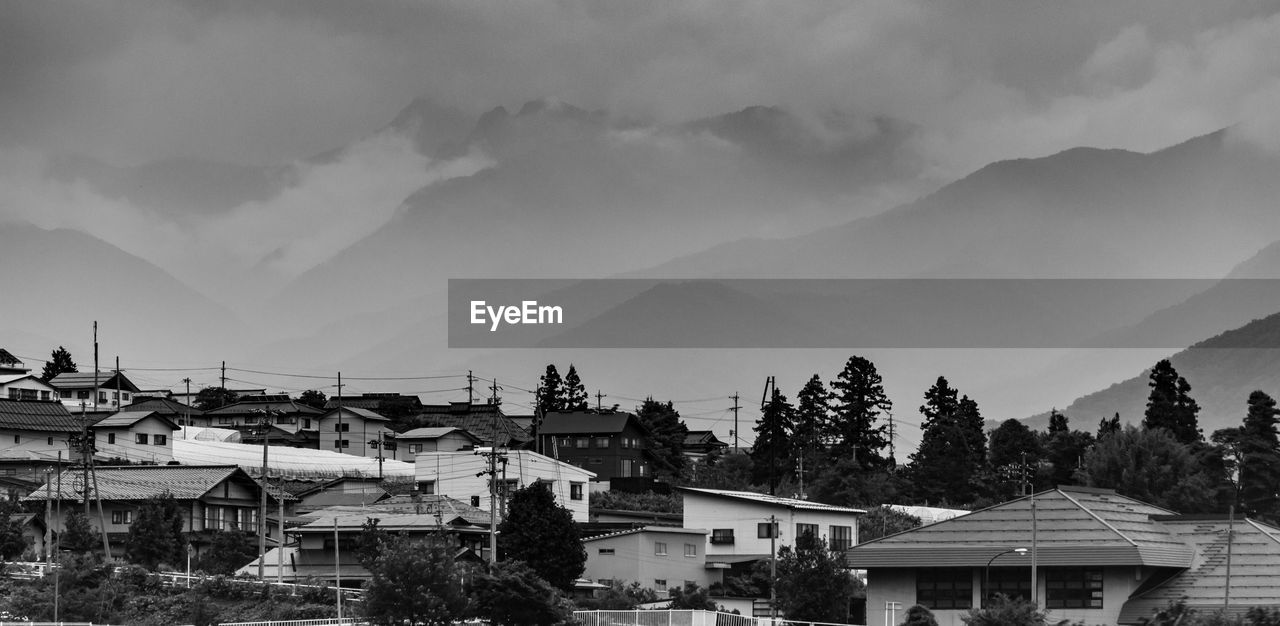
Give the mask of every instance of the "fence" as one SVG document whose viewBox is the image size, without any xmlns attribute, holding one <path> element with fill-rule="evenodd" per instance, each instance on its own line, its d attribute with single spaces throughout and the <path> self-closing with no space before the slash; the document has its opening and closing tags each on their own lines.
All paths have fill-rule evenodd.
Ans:
<svg viewBox="0 0 1280 626">
<path fill-rule="evenodd" d="M 220 626 L 365 626 L 369 622 L 355 618 L 344 618 L 342 619 L 332 618 L 326 619 L 293 620 L 289 621 L 264 621 L 242 622 L 222 622 Z"/>
<path fill-rule="evenodd" d="M 584 626 L 854 626 L 850 625 L 821 622 L 807 622 L 746 616 L 732 613 L 698 610 L 614 610 L 612 611 L 574 611 L 574 617 Z"/>
</svg>

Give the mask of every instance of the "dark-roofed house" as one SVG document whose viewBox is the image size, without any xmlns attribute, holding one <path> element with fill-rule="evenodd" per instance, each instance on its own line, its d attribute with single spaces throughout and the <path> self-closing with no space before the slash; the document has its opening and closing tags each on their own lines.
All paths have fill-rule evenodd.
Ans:
<svg viewBox="0 0 1280 626">
<path fill-rule="evenodd" d="M 0 458 L 10 461 L 25 463 L 42 461 L 46 464 L 54 462 L 59 452 L 67 459 L 68 441 L 71 435 L 80 433 L 81 425 L 69 412 L 65 406 L 58 402 L 35 402 L 0 399 Z M 14 467 L 7 462 L 5 467 Z"/>
<path fill-rule="evenodd" d="M 29 373 L 30 371 L 21 360 L 4 348 L 0 348 L 0 375 L 16 375 Z"/>
<path fill-rule="evenodd" d="M 285 394 L 265 394 L 243 397 L 234 403 L 204 412 L 204 423 L 207 427 L 234 429 L 241 432 L 243 443 L 257 443 L 262 440 L 254 438 L 254 432 L 264 412 L 269 413 L 268 423 L 275 428 L 271 435 L 272 445 L 286 445 L 298 447 L 315 447 L 314 433 L 315 429 L 314 419 L 321 415 L 322 411 L 296 401 Z M 310 432 L 314 436 L 308 437 L 305 432 Z"/>
<path fill-rule="evenodd" d="M 198 466 L 176 466 L 131 465 L 127 466 L 101 466 L 96 469 L 97 491 L 100 497 L 114 557 L 123 554 L 124 541 L 138 511 L 148 500 L 171 495 L 183 509 L 184 532 L 194 533 L 192 543 L 198 551 L 212 540 L 212 533 L 237 529 L 253 530 L 257 528 L 260 487 L 247 473 L 235 466 L 216 465 Z M 45 500 L 63 501 L 63 506 L 54 510 L 51 526 L 56 529 L 64 529 L 64 517 L 74 510 L 83 510 L 75 504 L 83 501 L 81 471 L 68 469 L 60 478 L 61 492 L 55 486 L 50 498 L 42 488 L 33 492 L 22 500 L 44 504 Z M 275 494 L 269 492 L 268 505 L 273 512 L 278 505 Z M 101 528 L 97 511 L 88 519 L 94 528 Z"/>
<path fill-rule="evenodd" d="M 682 454 L 693 459 L 698 459 L 715 452 L 723 452 L 728 448 L 729 444 L 719 440 L 712 431 L 706 430 L 702 431 L 688 431 L 682 444 Z"/>
<path fill-rule="evenodd" d="M 114 410 L 132 402 L 132 394 L 140 390 L 124 373 L 113 370 L 111 371 L 62 373 L 50 380 L 49 384 L 60 392 L 62 403 L 72 408 L 79 408 L 84 404 L 89 411 L 106 410 Z"/>
<path fill-rule="evenodd" d="M 449 426 L 439 427 L 416 428 L 396 435 L 395 440 L 396 446 L 394 457 L 399 460 L 413 463 L 417 454 L 423 452 L 448 451 L 457 451 L 483 445 L 482 440 L 465 430 Z"/>
<path fill-rule="evenodd" d="M 850 567 L 867 570 L 867 607 L 874 613 L 894 601 L 904 608 L 918 603 L 931 608 L 941 625 L 960 625 L 963 613 L 994 593 L 1027 597 L 1032 593 L 1031 567 L 1033 558 L 1036 565 L 1034 596 L 1049 613 L 1051 623 L 1064 620 L 1095 624 L 1135 624 L 1174 599 L 1187 596 L 1190 604 L 1212 608 L 1221 608 L 1225 577 L 1224 555 L 1226 520 L 1184 517 L 1102 488 L 1059 487 L 941 522 L 868 542 L 846 552 Z M 1241 612 L 1254 605 L 1280 607 L 1280 530 L 1242 519 L 1236 523 L 1239 553 L 1232 582 L 1232 609 Z M 868 621 L 880 621 L 878 616 L 868 615 Z"/>
<path fill-rule="evenodd" d="M 418 420 L 428 426 L 448 426 L 465 430 L 480 439 L 486 445 L 495 445 L 513 448 L 523 447 L 533 439 L 526 431 L 503 414 L 499 405 L 486 403 L 453 402 L 445 405 L 423 405 Z"/>
<path fill-rule="evenodd" d="M 384 409 L 389 411 L 389 407 L 407 414 L 417 414 L 424 408 L 419 397 L 412 395 L 404 395 L 397 393 L 366 393 L 354 396 L 333 396 L 328 399 L 323 407 L 326 411 L 338 408 L 339 405 L 350 408 L 359 408 L 381 413 Z"/>
<path fill-rule="evenodd" d="M 102 417 L 92 425 L 95 436 L 98 457 L 118 458 L 134 462 L 161 464 L 173 461 L 173 432 L 180 429 L 169 417 L 159 412 L 130 410 L 115 413 Z"/>
<path fill-rule="evenodd" d="M 43 381 L 38 377 L 27 373 L 8 374 L 0 373 L 0 397 L 12 400 L 37 401 L 55 401 L 59 399 L 57 390 Z"/>
<path fill-rule="evenodd" d="M 538 432 L 540 449 L 547 455 L 596 473 L 598 482 L 607 482 L 614 478 L 648 477 L 652 474 L 649 457 L 643 448 L 646 432 L 634 415 L 629 413 L 551 412 L 546 414 Z"/>
<path fill-rule="evenodd" d="M 325 412 L 311 421 L 316 430 L 318 445 L 318 449 L 345 453 L 357 456 L 376 458 L 382 454 L 381 446 L 395 440 L 385 439 L 394 434 L 389 425 L 389 419 L 368 409 L 344 407 Z"/>
<path fill-rule="evenodd" d="M 169 397 L 135 397 L 135 401 L 131 404 L 124 406 L 121 411 L 149 411 L 164 415 L 180 426 L 204 426 L 205 422 L 202 418 L 204 412 L 196 408 Z"/>
</svg>

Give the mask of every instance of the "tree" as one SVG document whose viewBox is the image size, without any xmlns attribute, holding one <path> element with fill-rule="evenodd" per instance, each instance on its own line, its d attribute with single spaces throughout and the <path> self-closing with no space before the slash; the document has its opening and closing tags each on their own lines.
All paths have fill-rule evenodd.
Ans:
<svg viewBox="0 0 1280 626">
<path fill-rule="evenodd" d="M 896 510 L 884 505 L 879 505 L 866 509 L 867 513 L 858 517 L 858 538 L 860 542 L 865 542 L 919 527 L 924 523 L 920 518 Z"/>
<path fill-rule="evenodd" d="M 27 550 L 27 543 L 23 533 L 23 526 L 19 516 L 23 512 L 16 501 L 5 499 L 0 499 L 0 556 L 6 561 L 11 561 L 22 555 Z"/>
<path fill-rule="evenodd" d="M 889 443 L 883 426 L 877 424 L 880 415 L 892 409 L 892 403 L 885 393 L 882 379 L 873 362 L 858 356 L 850 356 L 839 376 L 831 383 L 835 403 L 825 436 L 830 445 L 833 457 L 852 456 L 862 467 L 874 467 L 886 461 L 879 454 Z M 894 460 L 888 458 L 887 463 L 893 464 Z"/>
<path fill-rule="evenodd" d="M 1060 433 L 1066 433 L 1069 429 L 1068 422 L 1068 418 L 1064 415 L 1058 412 L 1056 408 L 1052 408 L 1049 419 L 1048 432 L 1050 436 Z"/>
<path fill-rule="evenodd" d="M 817 621 L 843 623 L 848 622 L 849 604 L 855 590 L 853 577 L 845 566 L 843 554 L 830 552 L 824 540 L 807 535 L 797 538 L 794 549 L 790 546 L 783 547 L 779 552 L 777 564 L 776 588 L 777 606 L 786 619 L 794 621 Z"/>
<path fill-rule="evenodd" d="M 752 484 L 768 484 L 771 494 L 775 492 L 778 485 L 784 477 L 790 475 L 792 452 L 791 436 L 794 429 L 795 409 L 780 392 L 774 390 L 772 397 L 765 406 L 762 416 L 755 428 L 756 437 L 750 452 L 752 463 Z"/>
<path fill-rule="evenodd" d="M 367 518 L 361 527 L 361 533 L 358 539 L 357 560 L 362 566 L 368 569 L 392 539 L 392 535 L 379 527 L 380 518 Z"/>
<path fill-rule="evenodd" d="M 560 410 L 563 393 L 562 387 L 563 382 L 554 364 L 548 364 L 545 373 L 540 379 L 540 385 L 538 389 L 536 409 L 537 414 L 536 418 L 539 419 L 548 413 Z"/>
<path fill-rule="evenodd" d="M 671 589 L 671 602 L 668 608 L 672 610 L 702 610 L 713 611 L 717 610 L 717 605 L 710 598 L 708 589 L 699 586 L 691 581 L 687 581 L 681 589 Z"/>
<path fill-rule="evenodd" d="M 924 419 L 922 440 L 916 453 L 911 456 L 911 473 L 918 498 L 938 502 L 966 503 L 973 499 L 979 470 L 986 465 L 986 436 L 983 430 L 983 421 L 976 402 L 966 396 L 958 398 L 958 391 L 950 387 L 945 377 L 939 377 L 936 382 L 925 394 L 925 404 L 919 408 Z"/>
<path fill-rule="evenodd" d="M 40 378 L 43 382 L 47 383 L 58 375 L 64 373 L 74 373 L 79 371 L 77 365 L 72 358 L 71 354 L 62 346 L 60 346 L 51 352 L 50 358 L 45 364 Z"/>
<path fill-rule="evenodd" d="M 671 402 L 661 403 L 649 396 L 636 411 L 636 416 L 639 423 L 647 432 L 645 447 L 656 461 L 659 472 L 678 478 L 683 475 L 688 461 L 683 453 L 683 444 L 688 430 Z"/>
<path fill-rule="evenodd" d="M 507 516 L 499 526 L 499 549 L 502 560 L 516 560 L 525 562 L 540 576 L 556 587 L 567 592 L 572 590 L 574 582 L 585 569 L 586 553 L 581 541 L 578 527 L 570 511 L 557 502 L 548 484 L 537 482 L 511 493 Z"/>
<path fill-rule="evenodd" d="M 913 605 L 907 609 L 902 626 L 939 626 L 936 618 L 928 608 L 921 605 Z"/>
<path fill-rule="evenodd" d="M 1046 613 L 1040 610 L 1036 604 L 1027 599 L 1021 597 L 1012 599 L 1003 594 L 996 594 L 986 607 L 969 609 L 966 614 L 960 617 L 963 622 L 971 626 L 1043 626 L 1048 623 Z"/>
<path fill-rule="evenodd" d="M 626 586 L 622 580 L 614 579 L 608 589 L 598 592 L 590 598 L 577 599 L 578 605 L 585 610 L 635 610 L 639 605 L 656 602 L 659 598 L 652 588 L 642 586 L 637 580 Z"/>
<path fill-rule="evenodd" d="M 1213 513 L 1217 508 L 1215 493 L 1218 487 L 1216 477 L 1208 475 L 1187 446 L 1181 444 L 1167 428 L 1139 429 L 1129 425 L 1120 432 L 1101 440 L 1085 453 L 1077 477 L 1085 486 L 1111 488 L 1124 495 L 1180 513 Z"/>
<path fill-rule="evenodd" d="M 1238 503 L 1243 513 L 1273 521 L 1280 517 L 1280 496 L 1277 492 L 1280 484 L 1280 440 L 1276 432 L 1277 417 L 1280 413 L 1275 400 L 1262 391 L 1255 391 L 1250 394 L 1247 414 L 1239 431 L 1237 446 L 1239 460 Z"/>
<path fill-rule="evenodd" d="M 1043 455 L 1040 438 L 1020 420 L 1010 418 L 991 432 L 989 440 L 989 462 L 994 479 L 992 487 L 997 491 L 1000 501 L 1025 492 L 1024 487 L 1034 480 L 1037 468 Z"/>
<path fill-rule="evenodd" d="M 1075 473 L 1085 452 L 1093 445 L 1094 439 L 1089 433 L 1070 429 L 1068 417 L 1055 411 L 1056 425 L 1052 417 L 1049 429 L 1044 438 L 1045 459 L 1050 462 L 1051 468 L 1046 478 L 1051 486 L 1075 484 Z"/>
<path fill-rule="evenodd" d="M 196 570 L 212 575 L 231 575 L 258 557 L 257 538 L 248 532 L 236 531 L 223 531 L 214 534 L 211 544 L 202 549 L 199 557 L 194 564 Z"/>
<path fill-rule="evenodd" d="M 205 387 L 198 392 L 194 402 L 194 406 L 201 411 L 208 411 L 237 402 L 238 397 L 236 393 L 222 387 Z"/>
<path fill-rule="evenodd" d="M 298 399 L 298 403 L 318 409 L 323 409 L 327 401 L 327 397 L 322 391 L 316 390 L 305 390 L 300 395 Z"/>
<path fill-rule="evenodd" d="M 830 396 L 818 375 L 814 373 L 797 395 L 797 401 L 792 438 L 792 447 L 799 466 L 805 473 L 799 477 L 803 483 L 807 476 L 813 475 L 820 464 L 819 459 L 825 456 L 823 447 L 824 431 L 828 426 L 830 410 L 828 403 Z"/>
<path fill-rule="evenodd" d="M 1202 440 L 1197 421 L 1199 406 L 1189 394 L 1191 388 L 1188 382 L 1178 374 L 1167 358 L 1158 362 L 1151 371 L 1149 383 L 1151 388 L 1144 417 L 1143 426 L 1147 428 L 1164 428 L 1170 431 L 1178 441 L 1187 444 Z"/>
<path fill-rule="evenodd" d="M 186 543 L 183 533 L 184 520 L 181 507 L 171 495 L 146 501 L 138 510 L 136 519 L 130 526 L 125 545 L 125 556 L 128 561 L 140 565 L 149 570 L 156 570 L 160 564 L 177 565 L 182 562 L 186 554 L 185 547 Z"/>
<path fill-rule="evenodd" d="M 492 573 L 479 573 L 472 584 L 471 600 L 472 616 L 500 626 L 523 626 L 528 625 L 547 626 L 569 622 L 573 614 L 566 597 L 521 560 L 498 563 Z"/>
<path fill-rule="evenodd" d="M 748 454 L 731 451 L 723 454 L 717 453 L 710 454 L 692 465 L 689 473 L 690 477 L 686 482 L 687 486 L 714 489 L 736 490 L 740 491 L 751 490 L 753 466 L 751 458 Z"/>
<path fill-rule="evenodd" d="M 589 408 L 588 397 L 575 366 L 571 363 L 568 371 L 563 381 L 562 394 L 559 399 L 560 411 L 585 411 Z"/>
<path fill-rule="evenodd" d="M 78 554 L 92 552 L 99 544 L 99 537 L 90 524 L 88 517 L 78 510 L 73 510 L 65 517 L 64 528 L 61 540 L 61 549 Z"/>
<path fill-rule="evenodd" d="M 1119 413 L 1117 411 L 1112 418 L 1102 418 L 1099 423 L 1096 439 L 1099 440 L 1116 433 L 1120 432 L 1121 428 Z"/>
<path fill-rule="evenodd" d="M 394 537 L 369 565 L 370 578 L 365 587 L 364 608 L 366 616 L 380 623 L 399 623 L 403 621 L 441 626 L 451 624 L 461 618 L 467 605 L 467 599 L 462 589 L 461 578 L 453 560 L 452 550 L 443 538 L 433 538 L 423 542 L 411 542 L 401 537 Z"/>
</svg>

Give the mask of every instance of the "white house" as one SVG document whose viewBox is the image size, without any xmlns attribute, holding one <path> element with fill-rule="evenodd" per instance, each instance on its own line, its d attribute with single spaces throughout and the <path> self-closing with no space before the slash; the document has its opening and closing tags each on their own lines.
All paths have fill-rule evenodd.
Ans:
<svg viewBox="0 0 1280 626">
<path fill-rule="evenodd" d="M 483 441 L 465 430 L 449 426 L 417 428 L 395 435 L 395 458 L 412 463 L 416 455 L 422 452 L 449 451 L 457 451 L 482 445 Z"/>
<path fill-rule="evenodd" d="M 50 380 L 49 384 L 60 392 L 62 402 L 71 409 L 80 408 L 82 403 L 91 411 L 116 409 L 133 401 L 132 395 L 140 389 L 122 373 L 114 371 L 84 372 L 62 373 Z"/>
<path fill-rule="evenodd" d="M 499 460 L 495 464 L 500 498 L 507 493 L 539 481 L 549 483 L 558 503 L 570 510 L 576 522 L 589 521 L 587 483 L 595 477 L 595 473 L 531 451 L 499 449 Z M 415 459 L 415 476 L 418 489 L 421 493 L 445 495 L 482 508 L 490 508 L 489 457 L 482 454 L 488 447 L 474 451 L 441 451 L 419 453 Z M 501 512 L 501 501 L 497 504 Z"/>
<path fill-rule="evenodd" d="M 864 510 L 749 492 L 693 488 L 677 488 L 683 499 L 683 527 L 711 529 L 707 551 L 708 565 L 718 562 L 728 564 L 767 558 L 773 549 L 794 545 L 796 538 L 805 533 L 812 533 L 815 538 L 824 539 L 832 551 L 843 551 L 857 544 L 857 520 Z M 776 529 L 771 536 L 770 526 Z"/>
<path fill-rule="evenodd" d="M 656 526 L 646 526 L 593 537 L 582 540 L 588 554 L 583 577 L 608 586 L 616 582 L 626 585 L 636 582 L 663 595 L 669 590 L 682 588 L 688 582 L 704 588 L 719 580 L 718 572 L 714 577 L 706 567 L 706 542 L 707 530 Z"/>
<path fill-rule="evenodd" d="M 39 377 L 29 374 L 19 373 L 17 374 L 0 374 L 0 396 L 11 400 L 30 401 L 52 401 L 60 399 L 57 390 L 43 381 Z"/>
<path fill-rule="evenodd" d="M 174 460 L 173 451 L 174 432 L 180 428 L 165 415 L 154 411 L 123 411 L 106 416 L 93 425 L 98 456 L 111 458 L 116 457 L 134 461 L 164 464 Z"/>
<path fill-rule="evenodd" d="M 0 458 L 23 460 L 43 459 L 51 462 L 61 453 L 63 457 L 69 459 L 68 440 L 81 432 L 81 426 L 62 404 L 57 402 L 37 402 L 0 399 Z"/>
</svg>

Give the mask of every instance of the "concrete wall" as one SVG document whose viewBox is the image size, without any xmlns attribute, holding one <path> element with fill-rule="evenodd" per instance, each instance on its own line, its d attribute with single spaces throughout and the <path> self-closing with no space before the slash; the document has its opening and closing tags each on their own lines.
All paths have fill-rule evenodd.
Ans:
<svg viewBox="0 0 1280 626">
<path fill-rule="evenodd" d="M 128 427 L 95 427 L 96 443 L 99 456 L 124 458 L 133 461 L 141 461 L 165 464 L 173 460 L 173 439 L 175 431 L 157 417 L 148 417 Z M 141 444 L 136 441 L 136 434 L 146 434 L 147 444 Z M 156 444 L 157 436 L 163 436 L 164 444 Z"/>
<path fill-rule="evenodd" d="M 734 500 L 729 498 L 682 492 L 684 507 L 683 526 L 687 528 L 731 529 L 735 532 L 733 544 L 711 543 L 713 535 L 708 535 L 707 554 L 713 557 L 746 554 L 770 554 L 771 539 L 758 537 L 758 524 L 767 523 L 771 515 L 776 516 L 780 535 L 776 543 L 778 548 L 793 545 L 796 537 L 796 523 L 818 524 L 819 538 L 830 540 L 830 527 L 834 525 L 850 527 L 853 545 L 857 544 L 857 515 L 849 513 L 797 510 L 755 502 Z"/>
<path fill-rule="evenodd" d="M 639 582 L 642 586 L 658 591 L 661 598 L 666 590 L 682 587 L 686 580 L 705 588 L 714 580 L 705 567 L 706 532 L 683 529 L 647 529 L 641 532 L 584 541 L 588 560 L 582 577 L 597 581 L 605 579 L 615 580 L 628 585 L 632 582 Z M 666 543 L 665 555 L 656 553 L 656 543 Z M 686 556 L 686 545 L 694 547 L 694 555 Z M 664 589 L 655 584 L 657 580 L 665 580 L 667 585 Z M 614 554 L 601 554 L 601 550 L 612 550 Z"/>
<path fill-rule="evenodd" d="M 320 450 L 343 453 L 370 458 L 376 458 L 381 450 L 368 444 L 379 440 L 380 435 L 391 435 L 392 431 L 386 426 L 386 422 L 366 420 L 353 414 L 343 412 L 342 423 L 349 431 L 340 433 L 335 430 L 338 420 L 336 416 L 326 416 L 323 420 L 316 416 L 311 418 L 313 426 L 318 429 Z M 348 445 L 340 449 L 335 446 L 339 437 L 347 441 Z"/>
<path fill-rule="evenodd" d="M 557 503 L 572 511 L 575 521 L 589 522 L 588 505 L 589 497 L 586 485 L 592 475 L 581 469 L 529 451 L 512 450 L 505 453 L 508 460 L 504 471 L 501 464 L 498 465 L 498 477 L 512 482 L 517 489 L 539 480 L 550 481 Z M 489 469 L 487 457 L 469 451 L 465 452 L 423 452 L 415 458 L 415 481 L 420 484 L 434 480 L 434 492 L 469 503 L 477 496 L 480 508 L 488 509 L 490 498 L 488 475 L 476 476 Z M 580 499 L 573 499 L 574 484 L 582 486 Z"/>
</svg>

